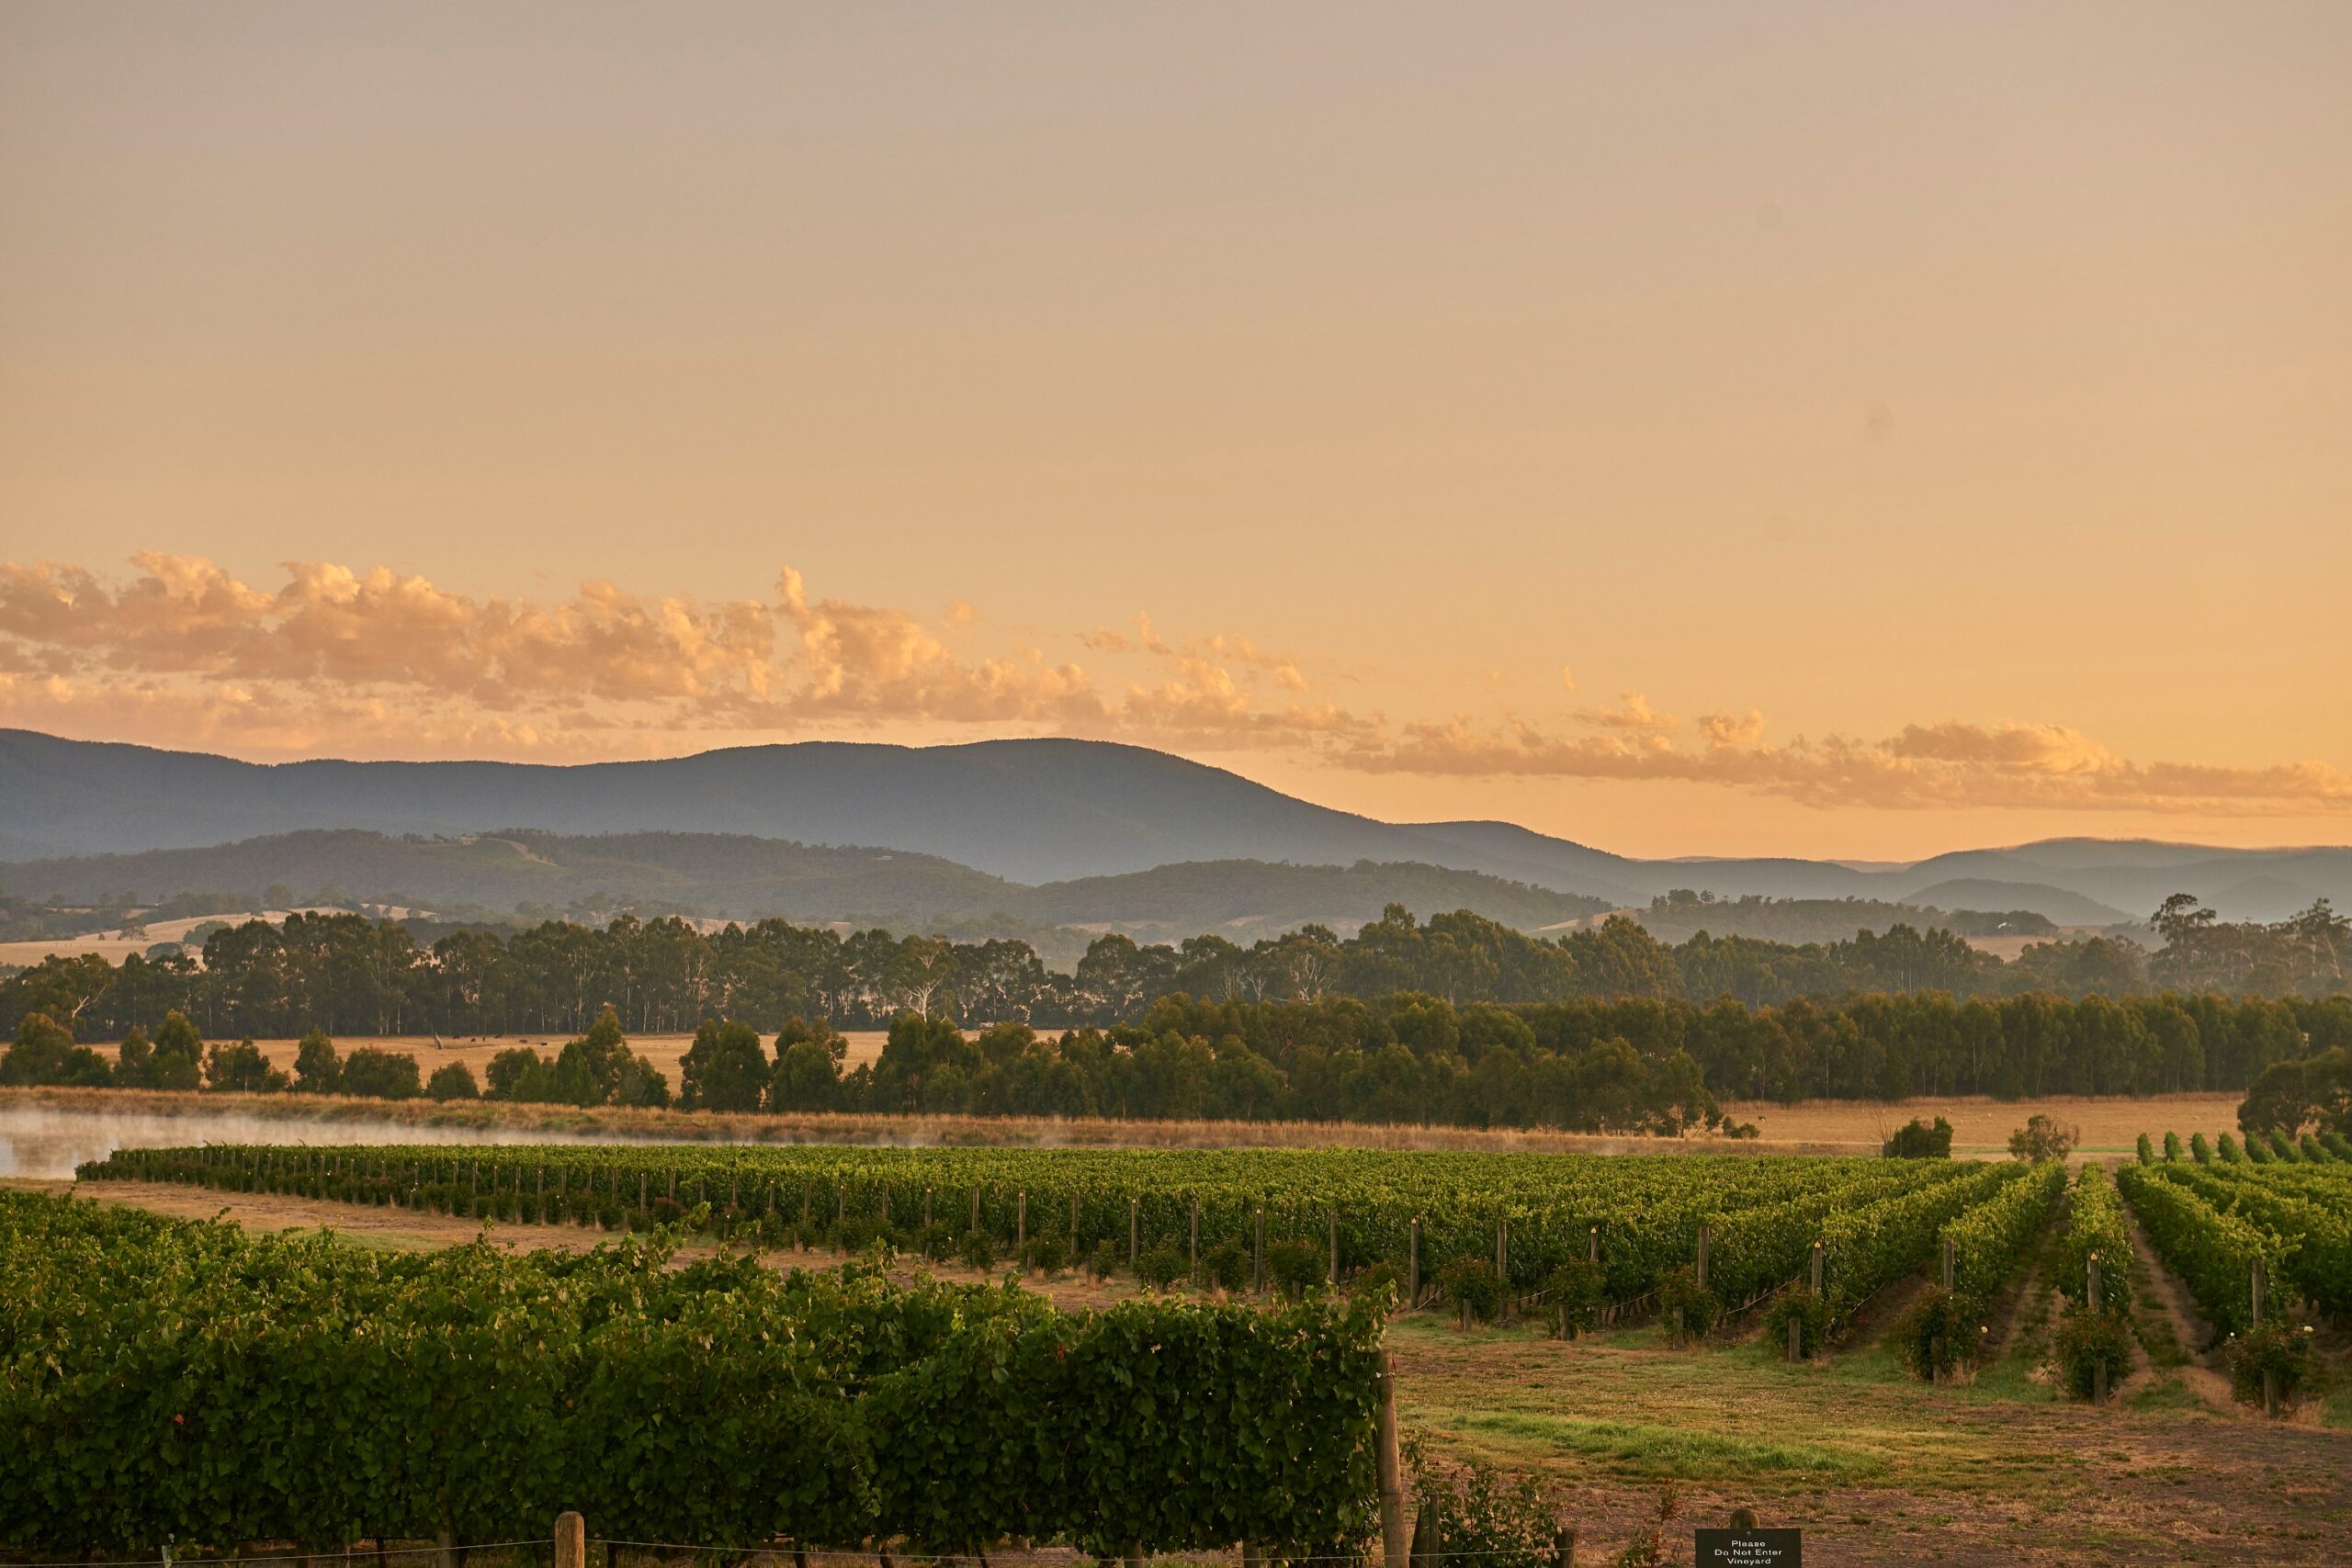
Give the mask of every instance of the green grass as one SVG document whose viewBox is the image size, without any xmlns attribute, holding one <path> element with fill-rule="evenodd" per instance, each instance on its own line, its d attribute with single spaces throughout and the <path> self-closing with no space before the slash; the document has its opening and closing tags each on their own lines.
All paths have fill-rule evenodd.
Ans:
<svg viewBox="0 0 2352 1568">
<path fill-rule="evenodd" d="M 1746 1438 L 1660 1425 L 1506 1411 L 1441 1412 L 1440 1423 L 1462 1433 L 1505 1439 L 1504 1447 L 1530 1450 L 1542 1456 L 1574 1456 L 1600 1461 L 1614 1473 L 1645 1479 L 1712 1480 L 1774 1475 L 1850 1481 L 1883 1475 L 1888 1468 L 1883 1456 L 1849 1445 Z"/>
<path fill-rule="evenodd" d="M 2129 1408 L 2136 1412 L 2178 1411 L 2203 1414 L 2207 1412 L 2206 1403 L 2179 1379 L 2159 1373 L 2155 1380 L 2132 1396 L 2128 1403 Z"/>
</svg>

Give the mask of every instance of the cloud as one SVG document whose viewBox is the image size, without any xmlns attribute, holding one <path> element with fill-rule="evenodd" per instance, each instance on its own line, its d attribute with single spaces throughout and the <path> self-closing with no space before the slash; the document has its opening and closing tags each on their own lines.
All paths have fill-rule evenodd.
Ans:
<svg viewBox="0 0 2352 1568">
<path fill-rule="evenodd" d="M 1913 725 L 1876 742 L 1839 736 L 1761 746 L 1762 716 L 1754 713 L 1736 717 L 1713 713 L 1700 720 L 1708 748 L 1685 750 L 1656 732 L 1562 737 L 1517 721 L 1482 727 L 1459 715 L 1445 724 L 1408 724 L 1388 744 L 1352 748 L 1340 761 L 1367 772 L 1439 776 L 1675 781 L 1781 796 L 1826 809 L 2031 808 L 2244 815 L 2352 811 L 2352 775 L 2321 761 L 2258 767 L 2134 761 L 2070 728 L 2039 723 Z"/>
<path fill-rule="evenodd" d="M 1584 710 L 1578 716 L 1588 723 L 1606 728 L 1649 734 L 1662 734 L 1679 728 L 1680 721 L 1677 716 L 1657 710 L 1645 694 L 1637 692 L 1622 693 L 1619 705 Z"/>
<path fill-rule="evenodd" d="M 935 623 L 898 608 L 812 595 L 799 571 L 784 568 L 767 597 L 717 602 L 639 593 L 594 580 L 559 602 L 464 594 L 416 576 L 305 560 L 287 563 L 282 586 L 260 590 L 204 558 L 143 552 L 125 581 L 57 562 L 0 565 L 0 722 L 271 751 L 344 750 L 407 733 L 421 749 L 540 753 L 569 745 L 614 753 L 643 750 L 652 736 L 683 730 L 780 737 L 904 725 L 1014 728 L 1208 748 L 1302 744 L 1318 737 L 1366 734 L 1363 721 L 1316 700 L 1296 660 L 1230 633 L 1170 643 L 1139 615 L 1133 636 L 1104 629 L 1081 638 L 1088 647 L 1147 664 L 1155 673 L 1111 701 L 1087 669 L 1024 647 L 962 648 L 980 619 L 968 600 L 953 599 Z"/>
<path fill-rule="evenodd" d="M 1281 750 L 1358 772 L 1445 778 L 1668 781 L 1794 800 L 1826 809 L 2011 808 L 2251 815 L 2352 812 L 2352 776 L 2318 760 L 2259 766 L 2136 761 L 2068 726 L 2030 722 L 1918 721 L 1874 740 L 1838 734 L 1768 745 L 1761 713 L 1714 707 L 1693 720 L 1694 734 L 1637 690 L 1551 728 L 1511 714 L 1394 720 L 1322 696 L 1299 658 L 1232 631 L 1170 638 L 1139 615 L 1129 630 L 1098 627 L 1076 640 L 1110 662 L 1102 673 L 996 637 L 970 602 L 955 598 L 937 618 L 811 592 L 798 571 L 784 568 L 765 595 L 721 601 L 636 592 L 596 580 L 555 601 L 466 593 L 387 569 L 290 561 L 277 587 L 254 587 L 205 558 L 143 552 L 121 579 L 62 563 L 0 563 L 0 724 L 249 754 L 481 755 L 561 760 L 676 752 L 691 735 L 738 741 L 841 733 L 1049 733 L 1114 739 L 1191 751 Z"/>
</svg>

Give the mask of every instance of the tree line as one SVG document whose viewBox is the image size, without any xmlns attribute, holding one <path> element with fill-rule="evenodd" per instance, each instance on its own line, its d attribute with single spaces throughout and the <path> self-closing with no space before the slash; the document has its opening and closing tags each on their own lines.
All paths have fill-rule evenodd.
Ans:
<svg viewBox="0 0 2352 1568">
<path fill-rule="evenodd" d="M 633 1032 L 685 1032 L 706 1017 L 737 1018 L 772 1034 L 790 1018 L 826 1018 L 841 1027 L 880 1027 L 900 1013 L 1057 1029 L 1136 1022 L 1158 998 L 1178 993 L 1223 1004 L 1304 1003 L 1419 992 L 1459 1007 L 1637 998 L 1706 1004 L 1725 998 L 1756 1009 L 1870 993 L 1973 999 L 2125 998 L 2177 991 L 2269 998 L 2344 994 L 2347 923 L 2322 903 L 2278 926 L 2220 922 L 2190 898 L 2158 911 L 2161 952 L 2107 938 L 2036 944 L 2006 964 L 1950 931 L 1901 925 L 1836 942 L 1795 945 L 1700 933 L 1671 946 L 1626 918 L 1552 937 L 1531 936 L 1464 910 L 1418 921 L 1398 905 L 1345 939 L 1315 924 L 1245 948 L 1214 933 L 1152 946 L 1114 933 L 1095 939 L 1069 975 L 1050 970 L 1025 942 L 1006 939 L 967 942 L 876 930 L 848 933 L 772 919 L 707 931 L 684 919 L 620 917 L 601 927 L 551 920 L 509 931 L 467 927 L 421 943 L 405 924 L 345 913 L 294 914 L 277 925 L 258 919 L 213 931 L 197 958 L 168 945 L 113 965 L 94 955 L 53 958 L 0 980 L 0 1031 L 39 1010 L 86 1038 L 112 1040 L 178 1010 L 209 1036 L 292 1037 L 316 1026 L 336 1035 L 582 1033 L 607 1007 Z"/>
<path fill-rule="evenodd" d="M 1043 1032 L 1015 1021 L 968 1032 L 945 1017 L 900 1012 L 876 1060 L 850 1066 L 844 1037 L 826 1020 L 790 1019 L 770 1037 L 743 1019 L 706 1018 L 683 1057 L 674 1102 L 684 1110 L 1355 1122 L 1672 1133 L 1701 1125 L 1740 1131 L 1721 1108 L 1724 1100 L 1896 1099 L 1923 1094 L 2130 1095 L 2283 1085 L 2285 1067 L 2308 1056 L 2339 1064 L 2352 1041 L 2352 998 L 2269 1000 L 2194 993 L 2069 1001 L 2038 995 L 1997 999 L 1878 994 L 1763 1008 L 1642 998 L 1458 1006 L 1424 992 L 1252 1003 L 1165 995 L 1132 1023 Z M 365 1045 L 342 1057 L 323 1032 L 303 1038 L 289 1075 L 247 1042 L 209 1047 L 185 1014 L 169 1012 L 152 1038 L 134 1027 L 113 1064 L 42 1012 L 27 1015 L 0 1066 L 0 1083 L 332 1093 L 657 1108 L 674 1101 L 669 1079 L 628 1045 L 616 1012 L 606 1008 L 583 1034 L 551 1055 L 515 1045 L 493 1056 L 482 1084 L 462 1064 L 446 1064 L 422 1082 L 414 1056 Z"/>
</svg>

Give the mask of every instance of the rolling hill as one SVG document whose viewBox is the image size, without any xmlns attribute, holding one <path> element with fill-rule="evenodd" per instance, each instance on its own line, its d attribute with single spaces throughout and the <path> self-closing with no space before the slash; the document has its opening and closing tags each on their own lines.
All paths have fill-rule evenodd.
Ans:
<svg viewBox="0 0 2352 1568">
<path fill-rule="evenodd" d="M 60 903 L 87 903 L 130 891 L 146 898 L 198 889 L 259 903 L 348 900 L 477 917 L 559 912 L 595 915 L 623 908 L 749 920 L 763 917 L 969 934 L 1024 935 L 1044 950 L 1076 951 L 1088 933 L 1114 929 L 1153 942 L 1216 930 L 1241 943 L 1312 920 L 1351 929 L 1398 901 L 1422 914 L 1466 908 L 1522 930 L 1554 924 L 1606 908 L 1602 901 L 1454 869 L 1411 863 L 1360 862 L 1343 868 L 1243 861 L 1177 863 L 1140 872 L 1025 886 L 938 857 L 889 850 L 825 847 L 737 835 L 667 833 L 570 837 L 521 829 L 451 838 L 394 837 L 356 829 L 312 829 L 221 845 L 0 865 L 0 879 L 10 890 Z"/>
<path fill-rule="evenodd" d="M 1361 863 L 1462 872 L 1623 907 L 1676 888 L 1783 898 L 1854 898 L 2038 912 L 2066 925 L 2144 916 L 2169 892 L 2195 892 L 2232 919 L 2278 919 L 2323 896 L 2352 907 L 2352 849 L 2236 850 L 2079 838 L 1948 853 L 1905 866 L 1786 859 L 1640 860 L 1495 821 L 1390 823 L 1297 799 L 1219 769 L 1135 746 L 1050 738 L 924 748 L 826 741 L 727 750 L 658 761 L 566 766 L 484 762 L 299 762 L 264 766 L 215 756 L 0 730 L 0 862 L 199 848 L 314 829 L 460 838 L 521 828 L 570 838 L 659 833 L 724 836 L 810 846 L 876 846 L 1031 888 L 1212 863 L 1259 863 L 1351 872 Z M 895 890 L 870 902 L 910 908 L 932 907 Z M 657 874 L 633 862 L 611 874 Z M 168 880 L 145 879 L 140 892 L 165 891 Z"/>
</svg>

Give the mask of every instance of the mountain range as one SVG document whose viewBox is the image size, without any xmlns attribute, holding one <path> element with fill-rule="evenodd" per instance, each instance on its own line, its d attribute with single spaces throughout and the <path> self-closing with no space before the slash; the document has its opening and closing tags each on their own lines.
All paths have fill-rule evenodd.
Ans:
<svg viewBox="0 0 2352 1568">
<path fill-rule="evenodd" d="M 1379 882 L 1419 877 L 1419 913 L 1454 898 L 1516 924 L 1544 924 L 1537 892 L 1566 896 L 1579 908 L 1638 905 L 1671 888 L 1788 898 L 1866 898 L 1952 908 L 2030 909 L 2066 926 L 2141 919 L 2171 892 L 2193 892 L 2231 919 L 2278 919 L 2322 896 L 2352 906 L 2352 848 L 2243 850 L 2138 840 L 2069 839 L 1947 853 L 1905 865 L 1792 859 L 1636 859 L 1496 821 L 1393 823 L 1312 804 L 1207 765 L 1136 746 L 1052 738 L 924 748 L 827 741 L 722 750 L 667 760 L 574 765 L 312 761 L 277 764 L 0 729 L 0 886 L 37 894 L 62 867 L 25 865 L 299 837 L 310 830 L 514 842 L 537 832 L 574 842 L 604 836 L 699 835 L 729 841 L 711 853 L 739 868 L 760 856 L 741 840 L 778 840 L 799 856 L 793 876 L 832 882 L 827 898 L 846 913 L 899 906 L 922 879 L 972 890 L 958 875 L 998 879 L 1010 907 L 1058 884 L 1053 903 L 1023 906 L 1058 919 L 1077 904 L 1114 920 L 1149 902 L 1188 919 L 1210 907 L 1306 909 L 1337 896 L 1328 868 L 1346 868 L 1351 908 Z M 647 876 L 641 848 L 569 849 L 574 869 L 546 883 Z M 196 866 L 119 863 L 119 886 L 154 896 Z M 891 852 L 859 863 L 825 863 L 812 845 Z M 1428 879 L 1433 871 L 1475 874 L 1486 882 L 1446 886 Z M 601 852 L 614 862 L 601 873 L 579 869 Z"/>
</svg>

